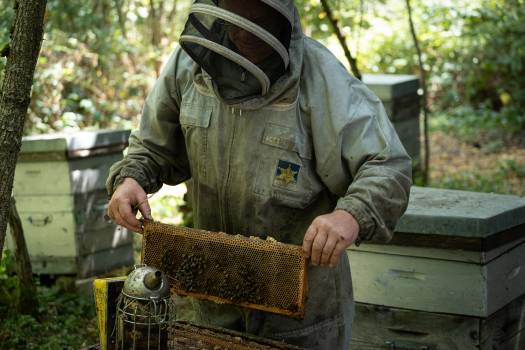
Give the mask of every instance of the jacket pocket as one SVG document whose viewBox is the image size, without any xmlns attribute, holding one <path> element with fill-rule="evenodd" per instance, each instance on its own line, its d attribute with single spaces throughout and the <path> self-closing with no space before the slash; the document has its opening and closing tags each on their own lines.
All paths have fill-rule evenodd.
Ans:
<svg viewBox="0 0 525 350">
<path fill-rule="evenodd" d="M 267 123 L 262 136 L 258 161 L 258 169 L 254 192 L 259 195 L 267 198 L 275 204 L 301 209 L 310 205 L 320 190 L 320 186 L 313 165 L 311 147 L 309 139 L 293 128 L 272 123 Z"/>
<path fill-rule="evenodd" d="M 208 128 L 210 124 L 211 117 L 212 111 L 212 107 L 209 106 L 195 105 L 187 103 L 183 103 L 181 106 L 180 115 L 180 122 L 183 127 L 197 127 Z"/>
<path fill-rule="evenodd" d="M 283 126 L 272 123 L 268 123 L 266 124 L 261 142 L 264 144 L 286 150 L 295 152 L 305 159 L 311 159 L 312 157 L 311 146 L 310 148 L 308 140 L 302 140 L 294 129 L 287 126 Z"/>
<path fill-rule="evenodd" d="M 190 161 L 192 172 L 192 178 L 206 179 L 207 175 L 208 149 L 208 128 L 209 128 L 213 110 L 210 106 L 196 105 L 195 104 L 183 103 L 181 107 L 179 120 L 181 125 L 185 140 L 188 157 Z"/>
</svg>

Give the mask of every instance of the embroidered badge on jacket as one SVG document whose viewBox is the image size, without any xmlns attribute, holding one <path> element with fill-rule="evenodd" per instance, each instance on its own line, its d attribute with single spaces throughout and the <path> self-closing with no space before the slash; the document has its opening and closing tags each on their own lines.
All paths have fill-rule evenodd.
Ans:
<svg viewBox="0 0 525 350">
<path fill-rule="evenodd" d="M 276 180 L 285 185 L 293 184 L 297 183 L 298 178 L 298 174 L 300 170 L 301 166 L 284 160 L 279 160 L 277 167 L 275 176 Z"/>
</svg>

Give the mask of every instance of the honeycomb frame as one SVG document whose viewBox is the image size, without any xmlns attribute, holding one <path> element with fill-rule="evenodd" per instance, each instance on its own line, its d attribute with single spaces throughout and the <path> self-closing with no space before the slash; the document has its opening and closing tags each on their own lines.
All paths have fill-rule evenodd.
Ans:
<svg viewBox="0 0 525 350">
<path fill-rule="evenodd" d="M 282 243 L 275 241 L 211 231 L 183 227 L 151 221 L 144 223 L 144 227 L 141 259 L 144 264 L 158 268 L 168 275 L 172 292 L 176 294 L 223 304 L 232 304 L 247 308 L 275 313 L 297 318 L 304 318 L 307 283 L 307 259 L 300 246 Z"/>
</svg>

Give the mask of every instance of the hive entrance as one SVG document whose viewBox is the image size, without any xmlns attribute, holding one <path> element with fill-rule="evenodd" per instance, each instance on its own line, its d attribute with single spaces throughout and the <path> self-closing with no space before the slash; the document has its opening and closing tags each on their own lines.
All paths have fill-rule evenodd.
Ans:
<svg viewBox="0 0 525 350">
<path fill-rule="evenodd" d="M 307 262 L 300 247 L 256 238 L 180 227 L 154 222 L 145 223 L 142 252 L 142 262 L 148 265 L 156 267 L 165 272 L 170 279 L 172 291 L 180 295 L 186 295 L 222 303 L 230 303 L 245 307 L 297 317 L 303 317 L 306 286 Z"/>
</svg>

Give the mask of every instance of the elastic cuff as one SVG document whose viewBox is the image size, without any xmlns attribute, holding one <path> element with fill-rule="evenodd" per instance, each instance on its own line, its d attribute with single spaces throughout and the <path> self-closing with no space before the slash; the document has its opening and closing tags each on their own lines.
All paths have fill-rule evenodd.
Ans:
<svg viewBox="0 0 525 350">
<path fill-rule="evenodd" d="M 335 209 L 344 210 L 351 214 L 355 219 L 359 225 L 359 229 L 358 238 L 355 243 L 357 247 L 361 242 L 370 240 L 373 236 L 375 232 L 376 228 L 376 224 L 372 217 L 368 212 L 368 209 L 366 205 L 358 199 L 354 198 L 341 198 L 338 202 Z"/>
<path fill-rule="evenodd" d="M 162 187 L 162 184 L 159 185 L 156 179 L 151 179 L 144 175 L 143 173 L 132 168 L 123 168 L 120 173 L 120 177 L 128 177 L 132 178 L 138 182 L 145 191 L 147 193 L 154 193 Z"/>
<path fill-rule="evenodd" d="M 157 191 L 161 187 L 155 182 L 147 178 L 140 172 L 134 169 L 128 168 L 123 168 L 118 175 L 116 175 L 113 181 L 111 188 L 108 188 L 108 195 L 111 197 L 114 192 L 119 185 L 123 182 L 125 178 L 132 178 L 139 183 L 139 185 L 143 188 L 146 193 L 153 193 Z"/>
</svg>

